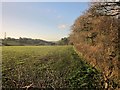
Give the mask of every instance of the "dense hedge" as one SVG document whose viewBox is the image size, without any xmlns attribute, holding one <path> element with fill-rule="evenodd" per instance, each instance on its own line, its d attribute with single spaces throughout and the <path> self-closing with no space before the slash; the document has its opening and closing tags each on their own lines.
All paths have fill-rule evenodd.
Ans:
<svg viewBox="0 0 120 90">
<path fill-rule="evenodd" d="M 117 16 L 113 16 L 112 14 L 108 16 L 107 14 L 105 15 L 98 14 L 101 13 L 99 12 L 104 13 L 104 9 L 101 10 L 101 11 L 96 8 L 95 8 L 98 4 L 99 3 L 95 3 L 93 4 L 92 4 L 89 10 L 81 16 L 77 18 L 72 27 L 72 31 L 70 37 L 71 43 L 73 43 L 75 47 L 87 61 L 89 63 L 95 67 L 96 68 L 100 70 L 103 76 L 104 80 L 102 81 L 104 84 L 104 88 L 108 89 L 109 88 L 116 89 L 120 86 L 118 85 L 119 81 L 118 74 L 119 67 L 119 63 L 118 59 L 119 55 L 118 44 L 119 44 L 118 40 L 119 22 L 120 22 Z M 103 7 L 103 4 L 101 4 L 101 7 Z M 93 12 L 98 11 L 95 13 Z M 100 9 L 100 6 L 99 7 Z"/>
</svg>

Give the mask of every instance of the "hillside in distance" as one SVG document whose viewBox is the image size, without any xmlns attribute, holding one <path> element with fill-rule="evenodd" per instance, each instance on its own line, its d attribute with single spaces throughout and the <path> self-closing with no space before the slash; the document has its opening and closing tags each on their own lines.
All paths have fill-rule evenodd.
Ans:
<svg viewBox="0 0 120 90">
<path fill-rule="evenodd" d="M 40 39 L 24 38 L 21 38 L 21 37 L 18 39 L 13 38 L 9 37 L 5 38 L 7 39 L 2 39 L 2 45 L 5 46 L 25 46 L 29 45 L 32 46 L 30 45 L 34 46 L 45 45 L 55 45 L 55 42 L 47 41 Z"/>
</svg>

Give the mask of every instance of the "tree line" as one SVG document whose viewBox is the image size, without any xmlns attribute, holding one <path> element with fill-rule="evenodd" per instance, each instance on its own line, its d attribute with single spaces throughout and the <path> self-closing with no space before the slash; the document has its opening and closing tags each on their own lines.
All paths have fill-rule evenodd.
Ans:
<svg viewBox="0 0 120 90">
<path fill-rule="evenodd" d="M 9 37 L 5 37 L 7 38 L 2 39 L 2 44 L 0 45 L 7 46 L 20 46 L 33 45 L 37 46 L 44 45 L 69 45 L 69 38 L 67 37 L 61 38 L 60 40 L 56 41 L 48 41 L 40 39 L 35 39 L 23 37 L 24 38 L 21 37 L 18 39 L 13 38 Z"/>
</svg>

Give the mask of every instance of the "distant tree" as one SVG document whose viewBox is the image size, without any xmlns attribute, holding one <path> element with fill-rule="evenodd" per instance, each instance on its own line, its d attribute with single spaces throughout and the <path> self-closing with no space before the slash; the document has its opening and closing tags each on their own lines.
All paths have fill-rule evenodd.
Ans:
<svg viewBox="0 0 120 90">
<path fill-rule="evenodd" d="M 58 41 L 57 44 L 60 45 L 68 45 L 69 43 L 69 38 L 67 37 L 63 37 L 65 38 L 60 38 L 62 39 Z"/>
<path fill-rule="evenodd" d="M 23 40 L 20 36 L 19 38 L 19 44 L 22 45 L 23 45 Z"/>
</svg>

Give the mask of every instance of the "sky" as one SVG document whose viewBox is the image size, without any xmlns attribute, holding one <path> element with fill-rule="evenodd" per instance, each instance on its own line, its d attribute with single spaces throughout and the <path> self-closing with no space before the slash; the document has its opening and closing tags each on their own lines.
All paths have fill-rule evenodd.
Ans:
<svg viewBox="0 0 120 90">
<path fill-rule="evenodd" d="M 7 37 L 19 38 L 20 37 L 26 37 L 36 39 L 41 39 L 49 41 L 55 41 L 59 40 L 63 37 L 68 37 L 71 31 L 70 28 L 71 26 L 78 17 L 83 14 L 84 11 L 89 8 L 88 2 L 2 2 L 2 31 L 0 31 L 0 38 L 3 38 L 6 31 Z"/>
</svg>

